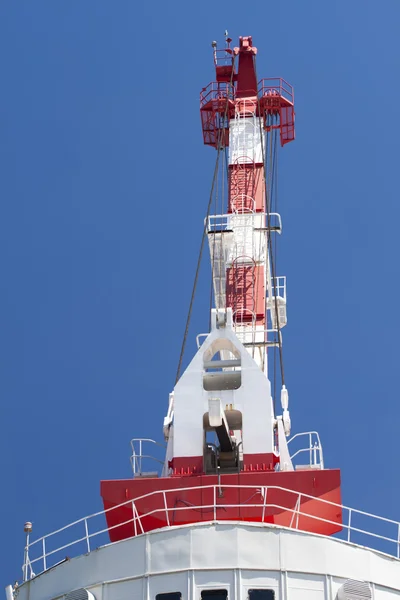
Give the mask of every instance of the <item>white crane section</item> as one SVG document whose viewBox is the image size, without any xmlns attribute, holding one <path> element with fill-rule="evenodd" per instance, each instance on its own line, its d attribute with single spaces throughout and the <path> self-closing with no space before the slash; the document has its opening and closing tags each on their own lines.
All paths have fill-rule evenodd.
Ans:
<svg viewBox="0 0 400 600">
<path fill-rule="evenodd" d="M 263 163 L 263 156 L 264 132 L 261 118 L 255 116 L 255 112 L 257 108 L 256 102 L 242 100 L 235 115 L 235 119 L 230 121 L 229 136 L 230 145 L 229 146 L 229 164 L 248 163 Z"/>
<path fill-rule="evenodd" d="M 215 423 L 219 418 L 229 426 L 236 447 L 240 444 L 240 452 L 252 455 L 269 454 L 276 452 L 274 437 L 274 415 L 271 394 L 270 382 L 243 345 L 233 329 L 232 310 L 228 308 L 226 312 L 226 322 L 218 324 L 217 310 L 212 310 L 212 329 L 174 388 L 173 405 L 174 420 L 171 426 L 168 442 L 166 463 L 164 474 L 168 469 L 168 462 L 171 456 L 186 457 L 203 456 L 207 450 L 205 443 L 206 433 L 216 429 Z"/>
<path fill-rule="evenodd" d="M 264 164 L 266 153 L 263 120 L 256 116 L 257 99 L 242 99 L 237 101 L 234 119 L 229 122 L 229 166 L 232 170 L 230 176 L 229 205 L 231 213 L 221 215 L 214 215 L 208 218 L 208 236 L 212 268 L 215 305 L 218 311 L 224 311 L 228 307 L 232 308 L 235 333 L 261 369 L 267 374 L 267 346 L 277 344 L 277 337 L 287 322 L 286 309 L 286 278 L 278 277 L 273 281 L 271 275 L 269 248 L 269 237 L 273 232 L 281 234 L 281 222 L 279 214 L 267 214 L 266 203 Z"/>
</svg>

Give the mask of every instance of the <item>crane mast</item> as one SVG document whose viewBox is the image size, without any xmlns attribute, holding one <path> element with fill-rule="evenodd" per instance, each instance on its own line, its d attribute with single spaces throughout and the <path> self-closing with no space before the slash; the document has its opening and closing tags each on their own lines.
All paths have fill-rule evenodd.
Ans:
<svg viewBox="0 0 400 600">
<path fill-rule="evenodd" d="M 159 508 L 173 506 L 172 524 L 208 521 L 212 510 L 214 520 L 266 521 L 291 527 L 300 498 L 307 498 L 307 514 L 316 516 L 303 524 L 307 530 L 325 534 L 335 533 L 341 529 L 340 492 L 340 471 L 324 468 L 321 445 L 317 431 L 291 434 L 288 393 L 283 372 L 281 330 L 286 324 L 286 279 L 276 275 L 275 242 L 282 229 L 273 188 L 276 174 L 276 153 L 279 142 L 282 146 L 294 139 L 294 116 L 293 89 L 282 79 L 257 79 L 256 50 L 250 37 L 240 37 L 238 46 L 231 48 L 231 40 L 226 34 L 226 45 L 221 51 L 213 41 L 215 79 L 200 93 L 200 110 L 204 144 L 216 148 L 216 162 L 175 385 L 169 396 L 167 413 L 163 422 L 165 453 L 160 478 L 142 469 L 142 462 L 151 456 L 142 447 L 144 443 L 155 444 L 153 440 L 139 438 L 132 441 L 133 480 L 103 481 L 101 490 L 112 540 L 123 539 L 131 534 L 129 511 L 143 514 L 142 499 L 152 493 L 152 512 L 144 521 L 145 530 L 156 529 L 166 521 Z M 215 307 L 211 307 L 209 331 L 196 335 L 197 349 L 182 373 L 181 367 L 201 258 L 206 236 L 210 250 Z M 270 346 L 278 347 L 281 367 L 281 387 L 276 385 L 278 379 L 272 369 L 273 385 L 267 371 L 267 353 Z M 269 513 L 256 514 L 252 502 L 265 505 L 268 485 Z M 309 464 L 297 463 L 297 456 L 309 458 Z M 135 504 L 126 509 L 124 501 L 136 498 Z M 281 412 L 276 401 L 276 390 L 280 389 Z M 217 485 L 217 495 L 213 497 L 212 485 Z M 255 495 L 248 491 L 256 485 Z M 224 501 L 230 508 L 219 506 Z"/>
<path fill-rule="evenodd" d="M 281 233 L 281 219 L 277 213 L 271 213 L 270 191 L 267 179 L 273 175 L 267 171 L 267 157 L 272 153 L 266 142 L 266 137 L 279 130 L 282 145 L 294 139 L 293 89 L 283 79 L 264 79 L 257 83 L 255 60 L 257 49 L 253 46 L 251 37 L 240 37 L 238 47 L 230 48 L 231 38 L 226 39 L 226 48 L 219 51 L 213 41 L 216 80 L 201 91 L 200 106 L 204 143 L 215 147 L 218 152 L 228 149 L 227 184 L 227 213 L 208 217 L 208 236 L 212 268 L 215 303 L 219 319 L 226 318 L 226 309 L 231 307 L 235 333 L 262 370 L 267 374 L 267 347 L 281 344 L 281 330 L 286 324 L 286 278 L 276 276 L 273 262 L 271 236 Z"/>
</svg>

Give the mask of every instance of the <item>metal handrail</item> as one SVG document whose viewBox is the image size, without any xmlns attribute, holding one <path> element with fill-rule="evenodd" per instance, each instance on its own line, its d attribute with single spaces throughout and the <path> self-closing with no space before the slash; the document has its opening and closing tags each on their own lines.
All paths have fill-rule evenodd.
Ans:
<svg viewBox="0 0 400 600">
<path fill-rule="evenodd" d="M 258 83 L 258 95 L 261 96 L 267 91 L 274 90 L 278 92 L 282 97 L 288 100 L 293 104 L 294 102 L 294 91 L 292 86 L 282 78 L 262 78 Z"/>
<path fill-rule="evenodd" d="M 199 349 L 205 340 L 210 334 L 211 333 L 201 333 L 196 336 L 196 340 L 197 348 Z M 265 334 L 278 333 L 278 330 L 275 328 L 266 328 L 262 330 L 257 329 L 257 333 L 260 334 Z M 245 323 L 242 327 L 246 327 Z M 236 325 L 237 329 L 239 328 L 238 324 L 237 326 Z M 202 339 L 204 341 L 199 341 Z"/>
<path fill-rule="evenodd" d="M 206 104 L 211 100 L 233 100 L 235 96 L 235 89 L 233 85 L 228 82 L 211 82 L 210 84 L 201 90 L 200 97 L 200 107 L 202 107 Z"/>
<path fill-rule="evenodd" d="M 164 461 L 157 458 L 150 454 L 143 454 L 143 443 L 152 444 L 161 448 L 165 450 L 167 446 L 149 438 L 133 438 L 130 443 L 132 450 L 132 454 L 130 458 L 132 468 L 134 476 L 140 476 L 143 472 L 142 465 L 143 459 L 149 459 L 159 464 L 164 465 Z M 139 447 L 137 452 L 134 444 L 138 444 Z"/>
<path fill-rule="evenodd" d="M 284 510 L 293 514 L 289 528 L 300 530 L 299 521 L 302 516 L 331 525 L 338 526 L 337 522 L 302 511 L 302 502 L 309 500 L 335 507 L 348 514 L 347 522 L 342 524 L 346 542 L 353 542 L 355 533 L 368 536 L 374 540 L 380 540 L 395 545 L 395 551 L 385 553 L 400 558 L 400 522 L 355 509 L 320 498 L 278 486 L 222 485 L 223 489 L 244 489 L 253 490 L 247 501 L 237 504 L 219 503 L 221 483 L 207 486 L 198 486 L 154 491 L 124 502 L 116 506 L 93 514 L 73 522 L 57 530 L 28 543 L 25 549 L 25 555 L 23 569 L 24 581 L 34 576 L 33 565 L 37 565 L 42 572 L 58 563 L 49 559 L 64 550 L 80 543 L 85 545 L 85 551 L 90 552 L 94 547 L 92 539 L 124 525 L 133 524 L 134 536 L 145 533 L 141 520 L 155 514 L 163 514 L 168 528 L 171 524 L 170 513 L 195 510 L 210 510 L 211 521 L 217 521 L 217 510 L 244 507 L 258 509 L 264 523 L 266 507 Z M 213 490 L 213 503 L 206 505 L 167 506 L 167 495 L 199 490 Z M 126 521 L 109 527 L 104 523 L 101 528 L 93 532 L 89 532 L 89 525 L 96 517 L 104 517 L 107 513 L 128 505 L 132 506 L 132 517 Z M 393 525 L 395 530 L 393 538 L 361 527 L 354 526 L 354 519 L 357 515 L 372 519 L 377 523 Z M 295 495 L 294 509 L 267 501 L 272 490 L 281 491 Z M 69 542 L 64 541 L 61 545 L 48 551 L 50 541 L 58 534 L 63 540 L 64 532 L 78 526 L 82 526 L 82 533 Z M 141 500 L 148 499 L 159 494 L 162 501 L 159 508 L 155 508 L 140 516 L 136 508 L 136 503 Z M 263 501 L 259 503 L 248 503 L 258 493 Z M 36 549 L 39 555 L 33 558 L 30 553 L 34 553 Z"/>
<path fill-rule="evenodd" d="M 317 431 L 309 431 L 295 434 L 287 441 L 288 447 L 294 439 L 304 437 L 308 437 L 308 447 L 298 449 L 298 450 L 289 456 L 293 461 L 293 459 L 300 454 L 305 453 L 309 453 L 309 465 L 323 469 L 324 467 L 323 453 L 322 446 L 319 435 Z M 319 453 L 319 461 L 317 461 L 317 456 Z M 313 436 L 316 441 L 313 443 Z"/>
<path fill-rule="evenodd" d="M 214 215 L 210 215 L 207 220 L 207 229 L 209 233 L 214 233 L 214 231 L 217 227 L 220 229 L 229 227 L 229 221 L 234 217 L 238 215 L 252 216 L 254 220 L 267 217 L 267 213 L 247 212 L 249 213 L 238 213 L 234 213 L 218 214 Z M 269 215 L 270 220 L 276 220 L 276 227 L 273 228 L 277 233 L 281 234 L 282 230 L 282 223 L 281 214 L 274 212 Z M 248 227 L 247 223 L 242 225 L 235 223 L 235 227 L 239 228 Z M 274 226 L 270 224 L 271 228 Z"/>
</svg>

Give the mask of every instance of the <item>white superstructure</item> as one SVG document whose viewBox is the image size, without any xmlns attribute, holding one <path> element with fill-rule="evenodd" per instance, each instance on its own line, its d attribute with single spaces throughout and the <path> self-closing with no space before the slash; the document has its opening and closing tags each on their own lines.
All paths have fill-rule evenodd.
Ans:
<svg viewBox="0 0 400 600">
<path fill-rule="evenodd" d="M 293 530 L 251 524 L 211 522 L 155 531 L 102 547 L 63 563 L 30 580 L 18 588 L 18 600 L 46 600 L 71 599 L 71 592 L 84 589 L 91 593 L 95 600 L 198 600 L 204 598 L 218 600 L 393 600 L 400 598 L 400 560 L 348 542 Z"/>
</svg>

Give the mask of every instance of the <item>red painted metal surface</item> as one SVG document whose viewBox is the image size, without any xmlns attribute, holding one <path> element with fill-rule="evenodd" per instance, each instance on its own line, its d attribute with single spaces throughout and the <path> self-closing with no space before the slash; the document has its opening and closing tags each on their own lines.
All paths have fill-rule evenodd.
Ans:
<svg viewBox="0 0 400 600">
<path fill-rule="evenodd" d="M 213 82 L 201 91 L 200 98 L 200 111 L 202 124 L 204 144 L 216 147 L 229 145 L 229 120 L 234 114 L 234 88 L 232 84 L 225 82 Z"/>
<path fill-rule="evenodd" d="M 255 69 L 254 57 L 258 50 L 252 46 L 252 36 L 248 37 L 240 37 L 239 42 L 240 44 L 238 48 L 234 48 L 234 54 L 239 55 L 239 62 L 237 82 L 236 98 L 253 97 L 257 96 L 257 81 Z"/>
<path fill-rule="evenodd" d="M 171 477 L 183 477 L 204 474 L 203 466 L 204 460 L 203 456 L 187 456 L 185 457 L 174 457 L 168 464 L 169 468 L 172 469 Z M 245 453 L 243 456 L 243 471 L 257 472 L 262 471 L 275 471 L 275 465 L 279 462 L 279 458 L 274 453 L 254 454 Z"/>
<path fill-rule="evenodd" d="M 240 46 L 234 49 L 233 53 L 238 56 L 238 72 L 234 67 L 232 72 L 232 49 L 226 48 L 215 52 L 216 81 L 203 88 L 200 94 L 200 110 L 204 144 L 217 148 L 221 146 L 225 147 L 229 146 L 229 121 L 234 117 L 235 109 L 241 111 L 241 100 L 245 99 L 247 104 L 253 99 L 257 116 L 263 117 L 264 130 L 279 129 L 281 146 L 295 139 L 295 131 L 294 94 L 292 86 L 281 78 L 264 78 L 257 83 L 254 61 L 254 57 L 257 51 L 252 45 L 252 38 L 240 38 Z"/>
<path fill-rule="evenodd" d="M 168 466 L 172 469 L 172 476 L 186 476 L 190 475 L 203 474 L 203 466 L 204 460 L 203 456 L 188 456 L 184 457 L 175 457 L 170 461 Z"/>
<path fill-rule="evenodd" d="M 295 134 L 294 121 L 295 117 L 294 108 L 294 94 L 292 86 L 282 79 L 265 78 L 260 81 L 258 89 L 258 93 L 261 116 L 263 117 L 265 130 L 279 129 L 281 144 L 283 146 L 287 143 L 295 139 Z"/>
<path fill-rule="evenodd" d="M 272 453 L 260 453 L 254 454 L 248 453 L 243 453 L 243 472 L 275 471 L 275 467 L 279 462 L 279 458 L 276 454 Z"/>
<path fill-rule="evenodd" d="M 229 190 L 228 205 L 228 213 L 264 212 L 265 197 L 264 174 L 264 168 L 262 164 L 250 163 L 242 163 L 229 166 L 228 177 L 228 186 Z"/>
<path fill-rule="evenodd" d="M 247 257 L 239 257 L 226 272 L 226 305 L 232 308 L 234 322 L 238 324 L 243 323 L 247 323 L 255 325 L 260 324 L 265 322 L 265 296 L 264 267 L 261 265 L 256 265 L 254 261 L 249 264 L 239 262 Z"/>
<path fill-rule="evenodd" d="M 118 541 L 135 535 L 134 524 L 130 521 L 133 517 L 133 508 L 131 504 L 119 505 L 129 500 L 134 500 L 138 515 L 148 515 L 141 518 L 141 524 L 145 532 L 170 525 L 181 525 L 216 520 L 263 522 L 289 527 L 294 527 L 306 531 L 329 535 L 341 530 L 342 519 L 339 470 L 311 470 L 294 472 L 246 472 L 222 475 L 219 483 L 217 475 L 206 475 L 189 477 L 147 478 L 101 482 L 101 493 L 105 509 L 117 508 L 106 513 L 111 541 Z M 286 489 L 268 488 L 266 500 L 261 489 L 267 486 L 275 486 Z M 207 486 L 220 484 L 220 491 L 214 499 L 214 489 Z M 299 493 L 306 494 L 300 498 L 300 515 L 299 512 Z M 155 494 L 140 499 L 151 492 Z M 214 501 L 218 505 L 214 511 Z"/>
<path fill-rule="evenodd" d="M 230 48 L 231 38 L 227 38 L 227 47 L 222 50 L 214 49 L 214 61 L 216 72 L 216 77 L 218 82 L 231 82 L 236 80 L 237 74 L 235 68 L 233 56 L 233 50 Z"/>
</svg>

